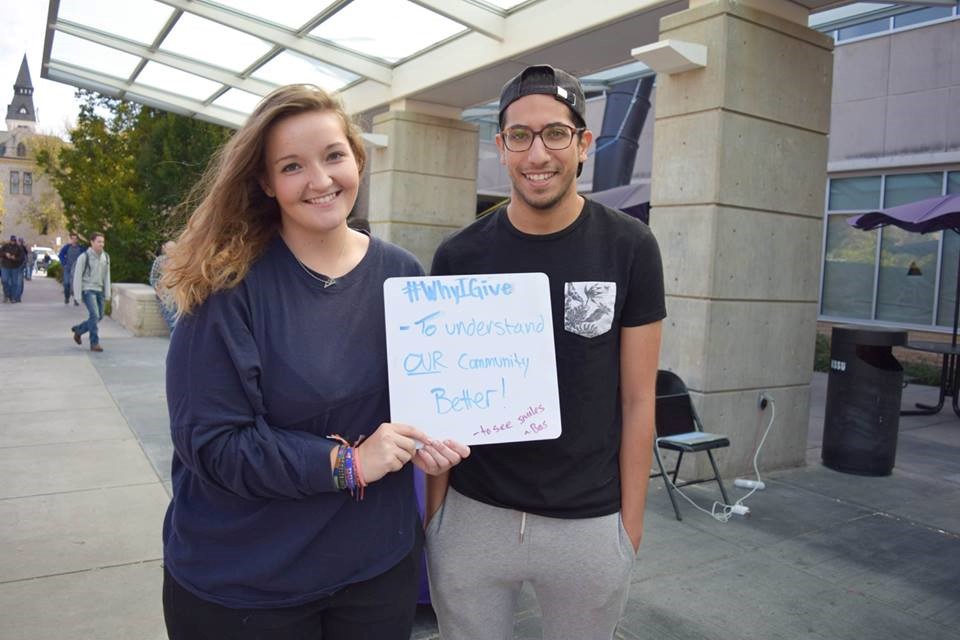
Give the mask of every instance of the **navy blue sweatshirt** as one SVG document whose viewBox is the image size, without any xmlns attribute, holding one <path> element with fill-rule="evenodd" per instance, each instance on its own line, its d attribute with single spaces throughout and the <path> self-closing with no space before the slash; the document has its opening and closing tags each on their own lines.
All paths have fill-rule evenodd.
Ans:
<svg viewBox="0 0 960 640">
<path fill-rule="evenodd" d="M 335 489 L 328 456 L 335 443 L 324 436 L 337 433 L 351 442 L 372 432 L 389 417 L 382 283 L 386 277 L 422 275 L 422 269 L 412 254 L 371 237 L 368 252 L 356 268 L 329 287 L 309 275 L 297 262 L 281 238 L 277 237 L 239 285 L 210 297 L 194 313 L 182 319 L 173 333 L 167 359 L 167 398 L 175 453 L 172 465 L 173 497 L 163 527 L 165 566 L 178 583 L 202 599 L 235 608 L 270 608 L 296 605 L 326 596 L 349 584 L 372 578 L 391 568 L 411 551 L 418 522 L 411 465 L 368 486 L 363 502 Z"/>
</svg>

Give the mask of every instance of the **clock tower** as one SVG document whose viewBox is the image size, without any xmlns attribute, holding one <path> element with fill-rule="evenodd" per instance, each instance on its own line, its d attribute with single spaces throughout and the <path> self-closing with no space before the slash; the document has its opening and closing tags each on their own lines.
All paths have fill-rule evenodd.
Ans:
<svg viewBox="0 0 960 640">
<path fill-rule="evenodd" d="M 8 132 L 13 132 L 19 129 L 26 128 L 32 133 L 36 132 L 37 119 L 33 99 L 33 88 L 28 67 L 26 55 L 25 54 L 14 86 L 14 96 L 12 102 L 7 106 L 6 124 Z"/>
</svg>

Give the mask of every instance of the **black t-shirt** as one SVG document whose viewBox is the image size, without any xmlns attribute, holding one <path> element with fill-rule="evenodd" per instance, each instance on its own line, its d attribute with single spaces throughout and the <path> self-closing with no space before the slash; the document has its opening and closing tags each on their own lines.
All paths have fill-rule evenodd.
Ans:
<svg viewBox="0 0 960 640">
<path fill-rule="evenodd" d="M 451 486 L 464 495 L 489 504 L 551 517 L 570 518 L 596 517 L 620 510 L 619 455 L 622 422 L 619 388 L 620 328 L 651 323 L 665 318 L 662 266 L 657 241 L 644 223 L 587 199 L 579 218 L 562 231 L 545 235 L 524 234 L 509 222 L 505 206 L 451 236 L 437 249 L 432 268 L 433 275 L 544 272 L 549 277 L 563 434 L 555 440 L 475 446 L 470 456 L 451 471 Z"/>
</svg>

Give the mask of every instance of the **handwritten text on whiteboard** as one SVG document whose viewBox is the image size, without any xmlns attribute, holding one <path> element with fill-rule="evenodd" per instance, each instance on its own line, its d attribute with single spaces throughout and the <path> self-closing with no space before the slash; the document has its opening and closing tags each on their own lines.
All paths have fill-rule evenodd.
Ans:
<svg viewBox="0 0 960 640">
<path fill-rule="evenodd" d="M 552 320 L 548 280 L 544 273 L 527 273 L 405 278 L 389 278 L 384 284 L 386 328 L 392 421 L 416 426 L 438 440 L 448 438 L 472 445 L 557 438 L 561 431 Z"/>
</svg>

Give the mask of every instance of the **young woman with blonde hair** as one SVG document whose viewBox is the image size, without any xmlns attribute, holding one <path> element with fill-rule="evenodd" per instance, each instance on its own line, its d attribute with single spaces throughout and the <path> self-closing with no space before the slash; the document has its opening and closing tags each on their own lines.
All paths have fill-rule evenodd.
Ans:
<svg viewBox="0 0 960 640">
<path fill-rule="evenodd" d="M 175 453 L 172 467 L 173 497 L 164 524 L 164 612 L 170 639 L 409 639 L 414 614 L 422 534 L 418 521 L 411 462 L 428 474 L 444 472 L 470 452 L 459 443 L 434 441 L 415 428 L 389 422 L 382 284 L 388 276 L 419 276 L 423 270 L 409 252 L 348 228 L 345 221 L 356 199 L 365 155 L 360 133 L 338 103 L 317 87 L 297 85 L 281 88 L 267 96 L 212 162 L 196 193 L 197 206 L 169 258 L 161 284 L 173 294 L 180 315 L 167 358 L 167 395 Z"/>
</svg>

